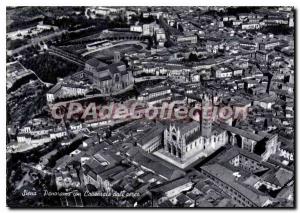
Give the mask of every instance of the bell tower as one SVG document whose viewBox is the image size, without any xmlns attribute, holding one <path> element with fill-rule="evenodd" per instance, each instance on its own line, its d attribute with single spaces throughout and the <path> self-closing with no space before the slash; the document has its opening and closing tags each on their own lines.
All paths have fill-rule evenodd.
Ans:
<svg viewBox="0 0 300 213">
<path fill-rule="evenodd" d="M 120 62 L 121 58 L 120 52 L 116 52 L 118 51 L 114 52 L 114 63 L 116 63 Z"/>
<path fill-rule="evenodd" d="M 212 114 L 212 107 L 213 107 L 211 102 L 208 96 L 205 94 L 202 101 L 201 118 L 201 134 L 202 136 L 207 138 L 211 136 L 212 122 L 213 121 Z"/>
</svg>

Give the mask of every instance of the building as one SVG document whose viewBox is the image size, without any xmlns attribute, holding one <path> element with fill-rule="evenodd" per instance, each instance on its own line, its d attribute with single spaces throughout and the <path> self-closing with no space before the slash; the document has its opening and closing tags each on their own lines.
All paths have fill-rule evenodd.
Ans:
<svg viewBox="0 0 300 213">
<path fill-rule="evenodd" d="M 259 50 L 268 50 L 273 49 L 281 44 L 279 41 L 268 41 L 270 42 L 265 42 L 259 43 Z"/>
<path fill-rule="evenodd" d="M 161 153 L 165 153 L 169 158 L 173 159 L 171 162 L 182 168 L 187 166 L 200 157 L 206 157 L 227 143 L 226 136 L 226 132 L 215 125 L 213 125 L 213 118 L 208 115 L 208 110 L 202 110 L 202 114 L 200 120 L 200 122 L 194 121 L 186 123 L 182 122 L 175 122 L 171 123 L 164 131 L 163 145 L 163 149 Z M 206 107 L 205 103 L 202 105 Z"/>
<path fill-rule="evenodd" d="M 242 29 L 249 30 L 260 29 L 261 28 L 260 23 L 245 23 L 243 24 L 242 25 Z"/>
<path fill-rule="evenodd" d="M 130 27 L 130 31 L 133 32 L 137 32 L 142 33 L 143 31 L 143 27 L 140 25 L 131 25 Z"/>
<path fill-rule="evenodd" d="M 156 39 L 158 41 L 165 41 L 166 40 L 166 36 L 165 32 L 163 28 L 161 28 L 155 31 Z"/>
<path fill-rule="evenodd" d="M 55 179 L 57 190 L 75 188 L 79 188 L 81 183 L 80 182 L 78 175 L 75 169 L 69 169 L 71 170 L 64 169 L 63 170 L 55 172 Z"/>
<path fill-rule="evenodd" d="M 91 59 L 86 62 L 84 70 L 85 74 L 92 84 L 93 87 L 101 91 L 101 93 L 110 93 L 117 92 L 129 86 L 133 85 L 133 79 L 132 72 L 126 68 L 126 65 L 120 61 L 120 55 L 117 53 L 115 53 L 114 58 L 114 63 L 108 65 L 101 62 L 96 59 Z"/>
<path fill-rule="evenodd" d="M 201 152 L 205 156 L 217 149 L 226 144 L 225 135 L 225 131 L 219 131 L 215 129 L 212 131 L 209 123 L 203 124 L 202 129 L 202 135 L 200 130 L 200 126 L 198 122 L 194 121 L 188 124 L 170 124 L 169 128 L 165 129 L 164 134 L 164 151 L 174 157 L 180 162 L 185 160 L 191 157 L 196 153 L 200 155 Z"/>
<path fill-rule="evenodd" d="M 143 34 L 145 36 L 153 36 L 155 31 L 159 29 L 161 27 L 157 24 L 155 23 L 157 22 L 152 22 L 154 23 L 147 24 L 143 24 L 142 28 L 143 27 L 142 35 Z"/>
<path fill-rule="evenodd" d="M 16 62 L 7 63 L 6 66 L 6 85 L 7 89 L 9 89 L 13 87 L 13 85 L 21 79 L 25 77 L 34 74 L 30 70 L 25 68 L 19 61 L 14 61 Z"/>
<path fill-rule="evenodd" d="M 151 153 L 157 150 L 162 146 L 162 142 L 164 126 L 162 124 L 158 123 L 158 124 L 151 128 L 145 132 L 144 132 L 142 137 L 137 141 L 137 145 L 147 152 L 150 153 Z"/>
<path fill-rule="evenodd" d="M 194 35 L 190 34 L 192 35 L 188 35 L 178 36 L 176 39 L 176 41 L 179 43 L 187 43 L 196 44 L 197 42 L 197 35 Z"/>
<path fill-rule="evenodd" d="M 165 180 L 174 180 L 185 175 L 185 172 L 172 166 L 172 167 L 159 159 L 156 158 L 150 154 L 146 153 L 142 150 L 138 150 L 134 155 L 132 160 L 133 164 L 140 166 L 144 171 L 150 172 L 156 175 L 157 175 Z"/>
<path fill-rule="evenodd" d="M 17 139 L 18 143 L 26 143 L 30 145 L 41 144 L 45 143 L 67 136 L 67 132 L 66 128 L 62 125 L 61 124 L 57 125 L 56 123 L 42 119 L 34 119 L 29 121 L 26 125 L 21 128 L 18 135 L 17 134 Z"/>
<path fill-rule="evenodd" d="M 86 185 L 89 184 L 94 185 L 96 188 L 101 190 L 105 192 L 113 192 L 112 186 L 115 181 L 117 180 L 113 178 L 113 177 L 118 174 L 125 169 L 123 166 L 118 166 L 110 167 L 108 168 L 99 166 L 95 168 L 91 168 L 87 166 L 86 165 L 83 175 L 84 184 Z"/>
<path fill-rule="evenodd" d="M 271 170 L 263 175 L 260 179 L 255 185 L 256 188 L 260 188 L 263 184 L 267 189 L 275 191 L 280 189 L 287 185 L 290 181 L 292 181 L 294 176 L 293 172 L 284 168 L 280 168 L 277 170 Z"/>
<path fill-rule="evenodd" d="M 46 25 L 42 23 L 44 22 L 40 22 L 35 26 L 23 29 L 18 30 L 16 31 L 10 32 L 6 34 L 6 38 L 8 38 L 12 40 L 20 39 L 24 39 L 26 36 L 30 36 L 33 37 L 37 36 L 42 33 L 49 32 L 53 30 L 53 31 L 57 31 L 60 29 L 56 26 L 50 25 Z"/>
<path fill-rule="evenodd" d="M 256 134 L 250 131 L 243 130 L 235 127 L 224 124 L 219 124 L 220 128 L 221 128 L 227 132 L 227 141 L 233 145 L 233 146 L 237 146 L 248 151 L 249 152 L 254 153 L 262 157 L 262 160 L 266 161 L 271 155 L 276 153 L 279 145 L 278 140 L 278 135 L 276 134 Z"/>
<path fill-rule="evenodd" d="M 146 102 L 150 104 L 162 103 L 160 102 L 171 100 L 171 88 L 168 86 L 163 85 L 159 85 L 151 88 L 148 88 L 142 92 L 140 96 L 139 95 L 137 100 Z"/>
<path fill-rule="evenodd" d="M 46 96 L 47 100 L 48 103 L 52 103 L 56 101 L 58 99 L 72 98 L 85 96 L 88 93 L 89 89 L 89 88 L 79 83 L 63 82 L 59 82 L 47 92 Z"/>
<path fill-rule="evenodd" d="M 289 161 L 294 161 L 294 153 L 293 149 L 294 145 L 294 141 L 293 140 L 289 140 L 283 137 L 279 137 L 280 146 L 278 148 L 278 152 L 279 156 L 280 156 Z"/>
<path fill-rule="evenodd" d="M 201 172 L 207 177 L 211 179 L 214 183 L 216 185 L 220 188 L 233 199 L 233 201 L 241 207 L 263 207 L 271 203 L 268 196 L 263 195 L 263 194 L 256 191 L 250 189 L 238 181 L 236 179 L 233 175 L 234 172 L 227 168 L 221 165 L 216 163 L 217 164 L 213 164 L 201 167 Z"/>
<path fill-rule="evenodd" d="M 95 14 L 106 16 L 112 14 L 116 14 L 124 10 L 124 8 L 110 7 L 98 6 L 96 7 L 89 7 L 90 11 L 95 12 Z"/>
<path fill-rule="evenodd" d="M 186 191 L 192 188 L 193 183 L 187 178 L 179 178 L 179 179 L 164 183 L 150 190 L 153 192 L 163 192 L 165 197 L 166 197 L 169 199 L 173 198 L 181 193 L 181 192 Z"/>
<path fill-rule="evenodd" d="M 232 77 L 233 73 L 234 72 L 230 69 L 223 67 L 221 67 L 215 70 L 215 77 L 218 78 L 228 78 Z"/>
<path fill-rule="evenodd" d="M 270 26 L 283 25 L 288 25 L 289 23 L 289 19 L 280 17 L 271 17 L 273 18 L 269 18 L 263 21 L 266 26 Z"/>
</svg>

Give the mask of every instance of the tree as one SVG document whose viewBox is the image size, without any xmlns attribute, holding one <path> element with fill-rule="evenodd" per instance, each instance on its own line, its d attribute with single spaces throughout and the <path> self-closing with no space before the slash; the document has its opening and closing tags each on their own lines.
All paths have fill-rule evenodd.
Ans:
<svg viewBox="0 0 300 213">
<path fill-rule="evenodd" d="M 185 31 L 184 30 L 181 24 L 178 25 L 178 30 L 181 32 Z"/>
<path fill-rule="evenodd" d="M 7 48 L 8 50 L 12 50 L 22 46 L 22 45 L 26 45 L 27 43 L 27 39 L 15 39 L 17 40 L 13 40 L 7 41 Z"/>
<path fill-rule="evenodd" d="M 196 54 L 190 53 L 189 57 L 189 61 L 198 61 L 198 58 Z"/>
<path fill-rule="evenodd" d="M 87 16 L 89 16 L 90 18 L 91 14 L 91 10 L 89 8 L 87 11 Z"/>
<path fill-rule="evenodd" d="M 268 127 L 268 122 L 267 117 L 264 121 L 264 129 L 266 129 L 267 131 Z"/>
</svg>

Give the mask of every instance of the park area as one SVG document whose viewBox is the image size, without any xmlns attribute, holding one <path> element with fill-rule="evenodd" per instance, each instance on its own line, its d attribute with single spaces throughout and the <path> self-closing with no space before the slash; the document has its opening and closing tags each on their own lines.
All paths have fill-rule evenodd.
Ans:
<svg viewBox="0 0 300 213">
<path fill-rule="evenodd" d="M 39 78 L 48 83 L 55 83 L 57 82 L 57 78 L 62 78 L 67 76 L 78 71 L 79 71 L 79 66 L 75 64 L 56 56 L 52 55 L 48 53 L 44 53 L 32 57 L 22 62 L 23 65 L 28 69 L 30 69 L 34 71 Z"/>
</svg>

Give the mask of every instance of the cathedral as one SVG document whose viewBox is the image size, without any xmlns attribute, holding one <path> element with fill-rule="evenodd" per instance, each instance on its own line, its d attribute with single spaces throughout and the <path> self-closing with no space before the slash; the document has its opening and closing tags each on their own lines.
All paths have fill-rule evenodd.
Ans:
<svg viewBox="0 0 300 213">
<path fill-rule="evenodd" d="M 125 88 L 133 84 L 133 79 L 132 72 L 126 68 L 126 66 L 120 59 L 120 53 L 116 52 L 114 55 L 114 60 L 112 64 L 106 64 L 94 58 L 87 61 L 85 65 L 84 73 L 90 81 L 94 87 L 103 93 L 111 93 L 116 92 Z"/>
<path fill-rule="evenodd" d="M 163 145 L 165 154 L 166 153 L 173 158 L 180 162 L 184 162 L 193 157 L 201 155 L 206 157 L 222 146 L 226 145 L 226 131 L 213 124 L 213 120 L 204 115 L 204 111 L 202 109 L 202 115 L 199 122 L 197 121 L 193 121 L 188 123 L 178 122 L 170 123 L 169 127 L 164 130 L 164 138 Z"/>
</svg>

